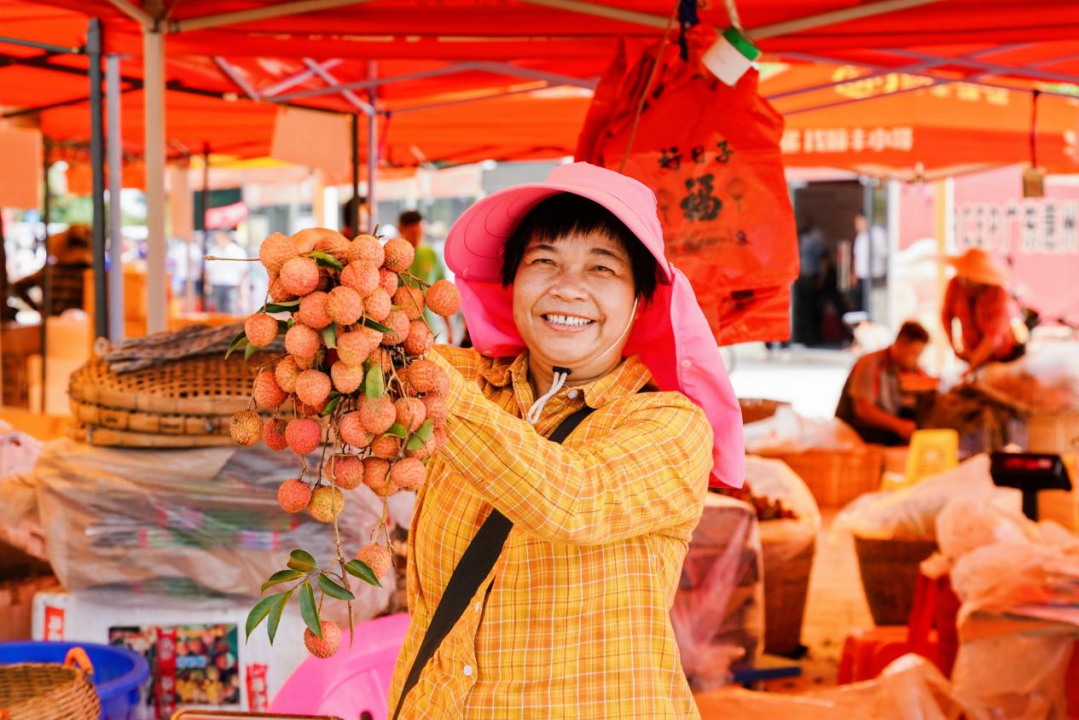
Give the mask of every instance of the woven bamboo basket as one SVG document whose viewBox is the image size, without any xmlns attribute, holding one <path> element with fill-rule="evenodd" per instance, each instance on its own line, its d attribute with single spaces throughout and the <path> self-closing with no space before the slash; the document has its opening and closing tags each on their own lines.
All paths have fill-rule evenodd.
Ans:
<svg viewBox="0 0 1079 720">
<path fill-rule="evenodd" d="M 789 407 L 789 403 L 785 403 L 773 400 L 752 398 L 740 398 L 739 403 L 743 418 L 744 425 L 767 419 L 775 415 L 775 414 L 780 407 Z"/>
<path fill-rule="evenodd" d="M 55 664 L 16 664 L 0 666 L 0 718 L 7 720 L 98 720 L 101 714 L 100 701 L 91 683 L 82 670 Z"/>
<path fill-rule="evenodd" d="M 810 578 L 816 547 L 815 541 L 793 558 L 784 560 L 776 556 L 767 543 L 762 543 L 764 571 L 765 628 L 765 653 L 783 656 L 796 656 L 802 652 L 801 634 L 803 625 Z"/>
<path fill-rule="evenodd" d="M 934 540 L 875 539 L 855 536 L 855 545 L 864 592 L 876 625 L 907 625 L 912 607 L 920 563 L 931 555 L 937 548 Z"/>
<path fill-rule="evenodd" d="M 789 453 L 761 452 L 762 456 L 784 461 L 806 484 L 821 508 L 839 508 L 861 495 L 879 489 L 883 466 L 883 453 L 880 447 L 868 445 L 857 449 L 847 450 L 829 450 L 813 449 Z"/>
<path fill-rule="evenodd" d="M 231 415 L 248 407 L 252 381 L 258 364 L 266 359 L 257 355 L 247 364 L 239 353 L 228 360 L 217 354 L 186 358 L 124 373 L 114 373 L 103 359 L 93 359 L 72 376 L 69 388 L 71 411 L 76 423 L 71 430 L 71 437 L 95 445 L 152 448 L 168 448 L 222 446 L 230 444 L 229 425 Z"/>
</svg>

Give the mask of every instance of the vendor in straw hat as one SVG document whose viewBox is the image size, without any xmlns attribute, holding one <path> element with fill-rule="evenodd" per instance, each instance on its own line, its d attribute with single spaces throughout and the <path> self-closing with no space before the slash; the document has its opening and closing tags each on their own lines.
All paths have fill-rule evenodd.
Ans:
<svg viewBox="0 0 1079 720">
<path fill-rule="evenodd" d="M 942 311 L 942 320 L 947 337 L 958 357 L 968 363 L 968 374 L 991 362 L 1009 362 L 1022 356 L 1025 351 L 1025 337 L 1015 329 L 1022 325 L 1019 306 L 1006 288 L 1009 281 L 1009 272 L 993 255 L 979 248 L 972 248 L 958 256 L 949 257 L 947 261 L 956 271 L 947 288 Z M 961 336 L 957 339 L 953 330 L 955 320 L 959 323 Z"/>
<path fill-rule="evenodd" d="M 428 465 L 427 480 L 418 496 L 409 539 L 407 577 L 411 622 L 391 684 L 390 707 L 399 718 L 515 717 L 632 718 L 697 718 L 669 615 L 690 538 L 700 518 L 709 483 L 741 486 L 744 455 L 740 412 L 711 331 L 685 276 L 666 260 L 654 193 L 637 181 L 599 167 L 577 162 L 555 168 L 546 182 L 515 187 L 485 197 L 464 213 L 448 234 L 445 256 L 456 277 L 474 349 L 442 348 L 432 355 L 450 375 L 446 446 Z"/>
</svg>

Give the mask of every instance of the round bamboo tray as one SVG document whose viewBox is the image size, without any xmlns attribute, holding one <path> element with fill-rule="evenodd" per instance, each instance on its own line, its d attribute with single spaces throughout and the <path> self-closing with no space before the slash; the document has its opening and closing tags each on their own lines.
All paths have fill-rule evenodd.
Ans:
<svg viewBox="0 0 1079 720">
<path fill-rule="evenodd" d="M 231 446 L 235 444 L 228 433 L 227 426 L 224 434 L 174 435 L 159 434 L 118 430 L 80 423 L 76 423 L 70 426 L 69 435 L 72 439 L 92 445 L 106 447 L 155 448 L 183 448 Z"/>
<path fill-rule="evenodd" d="M 740 398 L 739 403 L 743 418 L 743 425 L 764 420 L 773 417 L 780 407 L 789 407 L 789 403 L 766 399 L 748 398 Z"/>
<path fill-rule="evenodd" d="M 81 670 L 54 664 L 17 664 L 0 666 L 0 718 L 7 720 L 97 720 L 101 715 L 100 701 L 91 683 Z"/>
<path fill-rule="evenodd" d="M 219 355 L 195 357 L 121 374 L 114 373 L 102 358 L 93 359 L 71 376 L 69 391 L 72 399 L 82 404 L 114 409 L 136 411 L 158 415 L 228 415 L 246 408 L 258 360 L 253 357 L 249 367 L 240 354 L 227 360 Z"/>
<path fill-rule="evenodd" d="M 937 548 L 935 540 L 876 539 L 855 536 L 855 546 L 864 592 L 876 626 L 904 625 L 908 623 L 921 562 L 929 557 Z"/>
</svg>

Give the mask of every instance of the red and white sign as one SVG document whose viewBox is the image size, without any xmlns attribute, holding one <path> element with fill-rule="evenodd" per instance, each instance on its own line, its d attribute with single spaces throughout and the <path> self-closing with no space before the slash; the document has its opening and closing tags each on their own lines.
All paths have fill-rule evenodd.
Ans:
<svg viewBox="0 0 1079 720">
<path fill-rule="evenodd" d="M 228 230 L 236 227 L 242 222 L 246 222 L 248 215 L 247 207 L 242 201 L 230 205 L 208 209 L 206 213 L 206 224 L 209 229 L 224 229 Z"/>
<path fill-rule="evenodd" d="M 63 641 L 65 638 L 65 609 L 60 607 L 50 606 L 46 606 L 44 616 L 45 621 L 44 626 L 43 640 L 48 641 Z"/>
</svg>

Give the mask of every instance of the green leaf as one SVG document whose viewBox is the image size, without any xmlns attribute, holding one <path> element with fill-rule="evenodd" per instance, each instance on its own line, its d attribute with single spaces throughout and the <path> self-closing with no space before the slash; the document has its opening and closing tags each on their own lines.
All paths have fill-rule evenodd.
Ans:
<svg viewBox="0 0 1079 720">
<path fill-rule="evenodd" d="M 317 563 L 312 555 L 306 551 L 298 549 L 291 552 L 288 567 L 294 570 L 306 573 L 319 569 Z"/>
<path fill-rule="evenodd" d="M 249 360 L 253 355 L 259 351 L 258 347 L 252 344 L 248 344 L 245 349 L 244 356 L 245 356 L 245 360 Z"/>
<path fill-rule="evenodd" d="M 260 312 L 275 313 L 288 312 L 298 307 L 300 303 L 300 299 L 295 299 L 295 300 L 267 303 L 264 307 L 260 309 Z"/>
<path fill-rule="evenodd" d="M 247 617 L 246 626 L 246 638 L 249 639 L 251 634 L 262 622 L 269 614 L 274 602 L 276 602 L 276 596 L 269 596 L 259 601 L 252 609 Z"/>
<path fill-rule="evenodd" d="M 337 336 L 337 327 L 336 323 L 332 323 L 321 331 L 326 347 L 332 349 L 336 348 Z"/>
<path fill-rule="evenodd" d="M 418 450 L 423 447 L 433 434 L 433 424 L 429 418 L 418 428 L 409 440 L 405 449 L 413 451 Z"/>
<path fill-rule="evenodd" d="M 322 635 L 322 629 L 315 602 L 313 587 L 308 580 L 301 586 L 300 595 L 300 600 L 301 614 L 305 623 L 312 633 L 321 639 Z"/>
<path fill-rule="evenodd" d="M 290 589 L 288 592 L 272 596 L 276 601 L 271 608 L 268 621 L 268 632 L 269 640 L 272 646 L 275 639 L 282 615 L 284 609 L 287 605 L 294 591 Z"/>
<path fill-rule="evenodd" d="M 315 251 L 308 253 L 308 257 L 315 259 L 318 264 L 325 267 L 329 267 L 339 271 L 343 269 L 343 264 L 331 255 L 321 251 Z"/>
<path fill-rule="evenodd" d="M 366 376 L 365 381 L 365 395 L 369 398 L 379 398 L 383 396 L 385 392 L 384 381 L 382 369 L 380 364 L 373 364 Z"/>
<path fill-rule="evenodd" d="M 345 569 L 348 574 L 372 585 L 381 587 L 381 584 L 371 568 L 358 559 L 354 559 L 345 564 Z"/>
<path fill-rule="evenodd" d="M 288 321 L 282 320 L 278 320 L 278 331 L 283 334 L 287 332 L 291 327 Z"/>
<path fill-rule="evenodd" d="M 329 401 L 320 414 L 320 416 L 327 416 L 331 414 L 335 411 L 341 400 L 341 396 L 339 396 Z"/>
<path fill-rule="evenodd" d="M 362 324 L 385 334 L 392 334 L 392 330 L 386 326 L 379 323 L 369 318 L 363 318 Z"/>
<path fill-rule="evenodd" d="M 276 572 L 261 586 L 261 592 L 264 594 L 267 589 L 276 585 L 298 579 L 304 577 L 305 573 L 297 570 L 288 569 Z"/>
<path fill-rule="evenodd" d="M 248 344 L 248 340 L 245 331 L 241 331 L 237 336 L 235 336 L 228 346 L 225 356 L 226 360 L 233 351 Z"/>
<path fill-rule="evenodd" d="M 395 437 L 404 440 L 407 436 L 407 428 L 399 423 L 395 423 L 391 428 L 383 434 Z"/>
<path fill-rule="evenodd" d="M 333 581 L 330 577 L 325 574 L 320 574 L 318 580 L 319 586 L 328 596 L 340 600 L 355 600 L 354 594 L 347 589 Z"/>
</svg>

